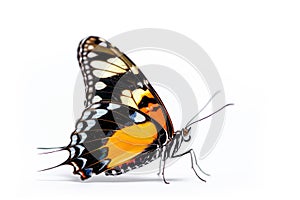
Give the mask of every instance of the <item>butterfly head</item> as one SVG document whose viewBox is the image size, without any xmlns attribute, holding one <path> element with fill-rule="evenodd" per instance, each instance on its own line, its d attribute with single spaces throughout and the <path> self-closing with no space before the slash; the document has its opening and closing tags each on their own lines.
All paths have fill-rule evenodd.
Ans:
<svg viewBox="0 0 300 200">
<path fill-rule="evenodd" d="M 187 128 L 183 128 L 179 131 L 179 135 L 180 133 L 182 137 L 185 142 L 187 142 L 191 140 L 191 136 L 190 131 L 191 131 L 191 127 L 185 127 Z"/>
</svg>

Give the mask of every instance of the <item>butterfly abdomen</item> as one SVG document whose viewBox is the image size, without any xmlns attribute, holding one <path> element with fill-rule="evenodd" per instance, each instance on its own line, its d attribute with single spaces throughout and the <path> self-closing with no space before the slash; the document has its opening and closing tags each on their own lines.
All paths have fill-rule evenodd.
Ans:
<svg viewBox="0 0 300 200">
<path fill-rule="evenodd" d="M 160 149 L 156 149 L 152 151 L 151 152 L 143 153 L 137 156 L 133 159 L 114 168 L 109 170 L 105 171 L 105 175 L 108 176 L 114 176 L 123 174 L 133 170 L 136 169 L 140 168 L 152 162 L 157 159 L 161 156 L 161 152 Z"/>
</svg>

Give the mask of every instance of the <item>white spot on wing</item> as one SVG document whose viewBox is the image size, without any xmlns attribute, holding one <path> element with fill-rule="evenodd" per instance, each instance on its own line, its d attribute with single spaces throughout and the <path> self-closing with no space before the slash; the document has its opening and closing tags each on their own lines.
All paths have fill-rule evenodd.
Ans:
<svg viewBox="0 0 300 200">
<path fill-rule="evenodd" d="M 95 104 L 90 107 L 92 108 L 98 108 L 100 105 L 100 103 L 96 104 Z"/>
<path fill-rule="evenodd" d="M 108 107 L 107 108 L 107 109 L 112 110 L 119 108 L 120 108 L 120 105 L 112 103 L 110 103 Z"/>
<path fill-rule="evenodd" d="M 87 126 L 84 131 L 88 131 L 89 130 L 96 124 L 96 121 L 94 120 L 86 120 Z"/>
<path fill-rule="evenodd" d="M 93 73 L 96 77 L 101 78 L 106 78 L 116 75 L 116 73 L 110 72 L 99 70 L 94 70 Z"/>
<path fill-rule="evenodd" d="M 96 53 L 92 52 L 90 52 L 87 56 L 90 58 L 96 57 L 98 55 Z"/>
<path fill-rule="evenodd" d="M 107 47 L 107 46 L 106 42 L 103 42 L 99 43 L 100 46 Z"/>
<path fill-rule="evenodd" d="M 83 123 L 81 121 L 79 124 L 78 122 L 76 129 L 77 127 L 76 132 L 80 132 L 83 126 Z"/>
<path fill-rule="evenodd" d="M 112 63 L 124 69 L 128 69 L 128 68 L 124 62 L 119 58 L 115 57 L 117 58 L 109 58 L 107 61 L 110 63 Z"/>
<path fill-rule="evenodd" d="M 70 152 L 70 157 L 73 158 L 75 154 L 75 150 L 72 146 L 69 150 Z"/>
<path fill-rule="evenodd" d="M 103 70 L 107 70 L 117 73 L 123 73 L 126 71 L 118 66 L 113 65 L 107 62 L 96 60 L 91 62 L 91 66 L 97 69 Z"/>
<path fill-rule="evenodd" d="M 79 135 L 81 138 L 80 142 L 78 143 L 80 143 L 84 142 L 87 137 L 87 134 L 84 132 L 80 133 L 79 134 Z"/>
<path fill-rule="evenodd" d="M 132 66 L 131 69 L 131 70 L 133 73 L 134 74 L 139 74 L 138 70 L 136 66 Z"/>
<path fill-rule="evenodd" d="M 131 115 L 134 121 L 135 122 L 139 123 L 140 122 L 144 122 L 146 119 L 143 115 L 137 112 L 135 112 L 135 113 Z"/>
<path fill-rule="evenodd" d="M 77 136 L 75 135 L 73 135 L 71 139 L 72 143 L 71 141 L 71 145 L 72 145 L 76 144 L 77 140 Z"/>
<path fill-rule="evenodd" d="M 82 120 L 84 120 L 88 118 L 91 113 L 90 111 L 85 111 L 83 115 Z"/>
<path fill-rule="evenodd" d="M 97 60 L 91 62 L 91 66 L 98 69 L 106 69 L 111 65 L 108 63 L 103 61 Z"/>
<path fill-rule="evenodd" d="M 104 89 L 107 85 L 103 82 L 99 81 L 101 82 L 97 82 L 95 85 L 95 89 L 97 90 L 101 90 Z"/>
<path fill-rule="evenodd" d="M 124 90 L 123 89 L 122 94 L 126 96 L 131 97 L 131 93 L 130 90 Z"/>
<path fill-rule="evenodd" d="M 139 109 L 138 108 L 136 104 L 133 100 L 132 98 L 124 96 L 120 96 L 120 97 L 122 104 L 124 104 L 130 106 L 134 108 L 135 108 Z"/>
<path fill-rule="evenodd" d="M 143 88 L 143 84 L 140 82 L 138 82 L 137 85 L 141 88 Z"/>
<path fill-rule="evenodd" d="M 96 119 L 102 116 L 106 114 L 108 111 L 104 109 L 96 109 L 95 112 L 96 110 L 96 114 L 94 114 L 92 118 L 95 118 L 93 119 L 97 118 Z"/>
<path fill-rule="evenodd" d="M 87 76 L 88 80 L 92 80 L 93 79 L 92 75 L 89 75 Z"/>
<path fill-rule="evenodd" d="M 80 156 L 85 148 L 81 145 L 77 145 L 75 146 L 79 149 L 79 153 L 78 156 Z"/>
<path fill-rule="evenodd" d="M 92 102 L 94 103 L 99 102 L 103 99 L 99 96 L 97 95 L 95 97 L 94 95 Z"/>
</svg>

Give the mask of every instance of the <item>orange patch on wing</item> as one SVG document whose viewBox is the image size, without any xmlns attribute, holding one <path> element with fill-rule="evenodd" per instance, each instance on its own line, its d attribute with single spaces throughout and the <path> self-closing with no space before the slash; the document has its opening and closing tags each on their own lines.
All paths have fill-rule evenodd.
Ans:
<svg viewBox="0 0 300 200">
<path fill-rule="evenodd" d="M 145 150 L 157 137 L 157 131 L 155 125 L 151 122 L 146 122 L 142 124 L 139 124 L 124 128 L 115 132 L 113 136 L 110 137 L 106 145 L 109 149 L 107 158 L 112 159 L 108 166 L 110 168 L 117 166 L 133 158 Z"/>
<path fill-rule="evenodd" d="M 166 120 L 164 116 L 164 114 L 161 108 L 161 105 L 158 104 L 148 103 L 148 106 L 143 108 L 138 109 L 157 121 L 166 131 Z M 150 91 L 148 90 L 145 91 L 141 89 L 137 89 L 133 91 L 133 97 L 136 103 L 139 104 L 144 96 L 146 96 L 153 99 L 154 97 Z"/>
<path fill-rule="evenodd" d="M 167 129 L 166 120 L 164 116 L 164 114 L 162 110 L 160 105 L 158 104 L 154 104 L 150 103 L 149 102 L 148 107 L 141 108 L 140 111 L 141 111 L 157 121 L 166 131 Z"/>
</svg>

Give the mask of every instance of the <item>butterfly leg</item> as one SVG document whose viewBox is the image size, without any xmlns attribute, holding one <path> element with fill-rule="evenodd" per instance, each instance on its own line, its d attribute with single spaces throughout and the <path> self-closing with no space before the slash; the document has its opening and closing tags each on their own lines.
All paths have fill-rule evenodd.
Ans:
<svg viewBox="0 0 300 200">
<path fill-rule="evenodd" d="M 160 151 L 159 155 L 160 159 L 159 164 L 159 170 L 157 174 L 159 176 L 160 176 L 162 169 L 161 171 L 162 157 L 162 148 L 158 150 Z"/>
<path fill-rule="evenodd" d="M 166 181 L 164 171 L 165 173 L 165 165 L 167 157 L 166 155 L 167 155 L 166 147 L 164 145 L 162 155 L 163 155 L 162 158 L 163 164 L 162 171 L 163 181 L 167 184 L 168 184 L 170 183 Z"/>
<path fill-rule="evenodd" d="M 211 175 L 207 173 L 202 170 L 200 166 L 199 166 L 197 162 L 196 155 L 193 149 L 191 149 L 191 154 L 192 152 L 195 162 L 195 163 L 199 170 L 204 174 L 208 176 L 209 176 Z"/>
<path fill-rule="evenodd" d="M 206 180 L 202 179 L 198 174 L 195 168 L 194 167 L 194 163 L 195 163 L 199 170 L 205 174 L 208 175 L 208 174 L 203 172 L 203 171 L 198 164 L 197 161 L 195 154 L 193 149 L 191 149 L 183 153 L 176 155 L 172 155 L 172 158 L 181 157 L 187 154 L 190 154 L 191 158 L 191 166 L 197 177 L 201 180 L 205 182 L 206 182 Z"/>
</svg>

